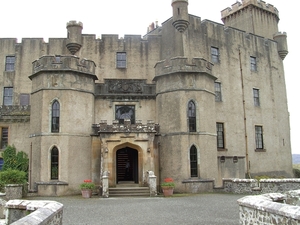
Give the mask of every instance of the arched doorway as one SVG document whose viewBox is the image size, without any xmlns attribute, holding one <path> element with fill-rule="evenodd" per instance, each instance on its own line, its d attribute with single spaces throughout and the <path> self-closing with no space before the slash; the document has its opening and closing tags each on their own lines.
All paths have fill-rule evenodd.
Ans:
<svg viewBox="0 0 300 225">
<path fill-rule="evenodd" d="M 129 181 L 133 181 L 134 183 L 138 183 L 138 151 L 134 149 L 129 147 L 124 147 L 126 148 L 119 149 L 116 153 L 116 171 L 117 183 L 122 182 Z"/>
</svg>

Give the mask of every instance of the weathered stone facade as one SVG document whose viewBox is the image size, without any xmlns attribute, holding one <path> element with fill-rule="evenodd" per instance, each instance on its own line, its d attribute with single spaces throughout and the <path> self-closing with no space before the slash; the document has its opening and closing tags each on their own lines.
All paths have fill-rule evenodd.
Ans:
<svg viewBox="0 0 300 225">
<path fill-rule="evenodd" d="M 82 34 L 83 23 L 74 21 L 67 23 L 67 36 L 63 38 L 50 38 L 47 44 L 42 39 L 24 38 L 20 44 L 13 38 L 0 38 L 0 64 L 3 74 L 0 78 L 0 97 L 3 101 L 0 111 L 0 122 L 3 148 L 6 144 L 14 144 L 17 149 L 27 152 L 30 157 L 30 171 L 29 178 L 30 188 L 44 195 L 65 195 L 79 192 L 78 185 L 85 179 L 91 179 L 98 185 L 102 185 L 104 176 L 108 186 L 112 187 L 125 181 L 137 183 L 141 186 L 149 186 L 148 172 L 152 171 L 157 178 L 157 185 L 164 177 L 172 177 L 176 184 L 176 191 L 198 192 L 222 185 L 222 178 L 245 178 L 245 174 L 252 175 L 292 176 L 292 165 L 289 120 L 284 72 L 282 61 L 288 52 L 285 33 L 279 33 L 277 25 L 279 17 L 278 11 L 274 7 L 256 0 L 245 0 L 222 12 L 223 25 L 188 14 L 188 0 L 172 0 L 173 15 L 160 26 L 156 27 L 144 36 L 126 34 L 123 39 L 115 35 L 102 35 L 100 39 L 91 34 Z M 259 12 L 251 24 L 242 31 L 238 18 L 248 19 L 249 6 Z M 260 21 L 261 14 L 266 14 L 268 20 Z M 256 34 L 249 27 L 255 27 Z M 271 20 L 272 27 L 267 26 Z"/>
</svg>

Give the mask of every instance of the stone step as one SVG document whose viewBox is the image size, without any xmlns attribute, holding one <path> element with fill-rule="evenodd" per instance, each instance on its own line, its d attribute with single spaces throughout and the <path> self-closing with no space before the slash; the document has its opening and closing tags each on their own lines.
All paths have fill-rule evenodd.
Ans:
<svg viewBox="0 0 300 225">
<path fill-rule="evenodd" d="M 109 197 L 123 197 L 138 196 L 149 197 L 150 195 L 150 191 L 149 187 L 117 187 L 115 188 L 109 188 Z"/>
</svg>

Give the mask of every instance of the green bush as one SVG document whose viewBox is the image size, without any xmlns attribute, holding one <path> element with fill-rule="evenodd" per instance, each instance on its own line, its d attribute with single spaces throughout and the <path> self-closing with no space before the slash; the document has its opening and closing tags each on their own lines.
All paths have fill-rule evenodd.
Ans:
<svg viewBox="0 0 300 225">
<path fill-rule="evenodd" d="M 27 177 L 26 172 L 17 170 L 9 169 L 8 170 L 0 172 L 0 182 L 6 185 L 7 184 L 25 184 L 27 181 Z"/>
<path fill-rule="evenodd" d="M 294 177 L 296 178 L 300 178 L 300 169 L 298 169 L 294 168 L 293 171 Z"/>
<path fill-rule="evenodd" d="M 3 152 L 3 155 L 2 153 L 4 164 L 2 170 L 4 171 L 10 169 L 14 170 L 18 170 L 23 171 L 27 173 L 28 172 L 29 160 L 27 154 L 24 152 L 23 151 L 17 152 L 15 147 L 13 146 L 8 145 Z"/>
</svg>

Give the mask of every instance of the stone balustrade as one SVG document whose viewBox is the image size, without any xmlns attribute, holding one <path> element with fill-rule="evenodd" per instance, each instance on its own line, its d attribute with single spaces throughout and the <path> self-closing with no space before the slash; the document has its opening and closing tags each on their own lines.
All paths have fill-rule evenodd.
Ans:
<svg viewBox="0 0 300 225">
<path fill-rule="evenodd" d="M 6 215 L 5 224 L 18 225 L 30 224 L 34 224 L 39 225 L 39 224 L 48 225 L 61 225 L 63 216 L 63 204 L 53 201 L 41 201 L 19 200 L 11 200 L 6 203 L 5 209 L 6 207 Z"/>
</svg>

